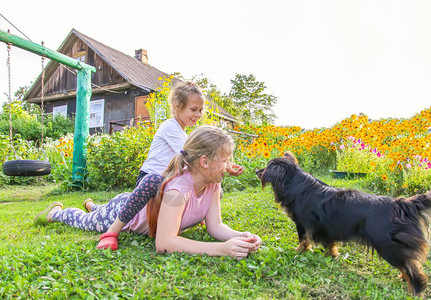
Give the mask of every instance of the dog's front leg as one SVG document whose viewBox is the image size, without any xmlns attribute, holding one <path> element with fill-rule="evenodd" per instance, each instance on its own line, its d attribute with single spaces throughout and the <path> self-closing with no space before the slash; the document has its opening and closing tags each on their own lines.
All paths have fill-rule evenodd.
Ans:
<svg viewBox="0 0 431 300">
<path fill-rule="evenodd" d="M 330 243 L 326 245 L 328 250 L 329 250 L 330 255 L 334 258 L 337 258 L 340 254 L 338 250 L 338 247 L 336 242 L 331 242 L 333 243 Z"/>
<path fill-rule="evenodd" d="M 306 233 L 304 229 L 301 225 L 297 224 L 296 225 L 298 236 L 299 242 L 299 245 L 294 249 L 298 252 L 303 252 L 308 251 L 312 249 L 312 245 L 308 238 L 306 237 Z"/>
</svg>

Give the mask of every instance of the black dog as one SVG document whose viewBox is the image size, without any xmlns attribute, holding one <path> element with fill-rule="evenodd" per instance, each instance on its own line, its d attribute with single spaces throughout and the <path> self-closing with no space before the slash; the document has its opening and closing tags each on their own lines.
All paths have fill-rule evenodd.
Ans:
<svg viewBox="0 0 431 300">
<path fill-rule="evenodd" d="M 336 243 L 342 241 L 357 241 L 373 247 L 381 257 L 400 270 L 403 278 L 407 281 L 409 291 L 420 297 L 427 284 L 427 277 L 422 270 L 422 261 L 426 260 L 428 248 L 426 237 L 428 226 L 428 214 L 431 207 L 431 193 L 417 195 L 410 198 L 395 198 L 368 194 L 363 192 L 332 187 L 307 173 L 298 167 L 296 159 L 291 153 L 286 153 L 284 157 L 270 160 L 266 168 L 255 172 L 265 187 L 265 183 L 271 183 L 275 196 L 275 200 L 284 208 L 291 219 L 295 222 L 300 243 L 297 250 L 308 250 L 313 243 L 321 243 L 330 250 L 331 255 L 335 257 L 339 255 Z"/>
</svg>

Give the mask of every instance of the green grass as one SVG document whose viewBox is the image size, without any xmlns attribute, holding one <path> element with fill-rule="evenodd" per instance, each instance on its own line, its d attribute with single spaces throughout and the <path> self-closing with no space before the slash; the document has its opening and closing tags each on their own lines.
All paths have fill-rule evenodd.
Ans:
<svg viewBox="0 0 431 300">
<path fill-rule="evenodd" d="M 294 251 L 297 241 L 295 226 L 274 202 L 270 188 L 248 190 L 244 192 L 225 193 L 222 203 L 223 221 L 235 229 L 251 231 L 261 236 L 263 243 L 261 250 L 242 260 L 238 260 L 227 257 L 215 257 L 181 254 L 156 254 L 153 238 L 126 233 L 120 234 L 120 249 L 114 252 L 97 250 L 96 246 L 100 234 L 93 232 L 87 232 L 56 223 L 40 228 L 32 227 L 33 216 L 53 201 L 62 201 L 65 206 L 81 207 L 83 199 L 90 197 L 104 203 L 119 191 L 84 193 L 59 193 L 54 186 L 27 189 L 30 195 L 19 194 L 16 190 L 3 190 L 0 195 L 10 200 L 0 205 L 0 298 L 45 298 L 86 299 L 144 298 L 229 299 L 409 299 L 406 284 L 397 278 L 399 272 L 377 256 L 372 257 L 365 247 L 353 244 L 341 245 L 339 259 L 334 260 L 325 253 L 324 249 L 318 247 L 312 252 L 299 254 Z M 204 227 L 198 226 L 185 232 L 182 236 L 205 241 L 214 241 L 206 232 Z M 329 183 L 347 186 L 347 182 L 321 178 Z M 431 273 L 430 264 L 424 266 L 427 274 Z M 427 290 L 425 296 L 431 298 L 431 290 Z"/>
<path fill-rule="evenodd" d="M 57 187 L 57 185 L 50 183 L 42 183 L 44 184 L 34 186 L 30 185 L 20 186 L 22 185 L 10 185 L 5 188 L 0 189 L 0 203 L 3 202 L 32 201 L 37 201 L 48 194 L 54 191 Z"/>
</svg>

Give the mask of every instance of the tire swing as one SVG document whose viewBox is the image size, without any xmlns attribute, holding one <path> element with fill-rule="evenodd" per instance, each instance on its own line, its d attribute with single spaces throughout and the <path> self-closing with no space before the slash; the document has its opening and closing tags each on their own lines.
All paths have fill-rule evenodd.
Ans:
<svg viewBox="0 0 431 300">
<path fill-rule="evenodd" d="M 11 109 L 9 109 L 9 138 L 11 147 L 14 152 L 16 160 L 10 160 L 6 161 L 3 165 L 3 173 L 8 176 L 40 176 L 47 175 L 51 173 L 51 163 L 47 160 L 44 161 L 40 160 L 23 160 L 19 158 L 13 145 L 12 130 L 12 116 Z M 42 146 L 43 142 L 43 115 L 44 81 L 45 74 L 44 63 L 44 58 L 42 55 L 42 65 L 41 88 L 41 120 L 42 124 L 41 137 L 41 143 L 42 151 L 45 153 Z M 11 75 L 10 52 L 11 46 L 8 42 L 7 47 L 8 51 L 7 60 L 8 71 L 9 89 L 9 103 L 12 104 L 11 89 Z"/>
</svg>

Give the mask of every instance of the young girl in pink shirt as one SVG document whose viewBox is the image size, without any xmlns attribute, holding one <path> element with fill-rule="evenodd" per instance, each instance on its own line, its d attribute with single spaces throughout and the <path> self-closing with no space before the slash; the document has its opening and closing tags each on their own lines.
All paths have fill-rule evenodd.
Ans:
<svg viewBox="0 0 431 300">
<path fill-rule="evenodd" d="M 194 130 L 187 139 L 182 151 L 174 156 L 163 175 L 164 179 L 159 193 L 122 229 L 155 237 L 156 248 L 157 252 L 182 252 L 241 258 L 246 257 L 249 252 L 258 250 L 262 242 L 257 235 L 246 232 L 240 232 L 232 229 L 222 222 L 220 203 L 220 184 L 229 167 L 234 145 L 232 138 L 219 128 L 208 126 L 203 126 Z M 99 205 L 89 214 L 79 209 L 71 208 L 63 210 L 60 202 L 53 203 L 35 218 L 35 224 L 41 224 L 48 222 L 62 222 L 68 225 L 86 230 L 105 232 L 114 221 L 126 198 L 128 193 L 123 193 L 113 198 L 106 204 Z M 204 242 L 191 240 L 180 236 L 181 231 L 199 223 L 204 220 L 209 234 L 221 242 Z"/>
</svg>

